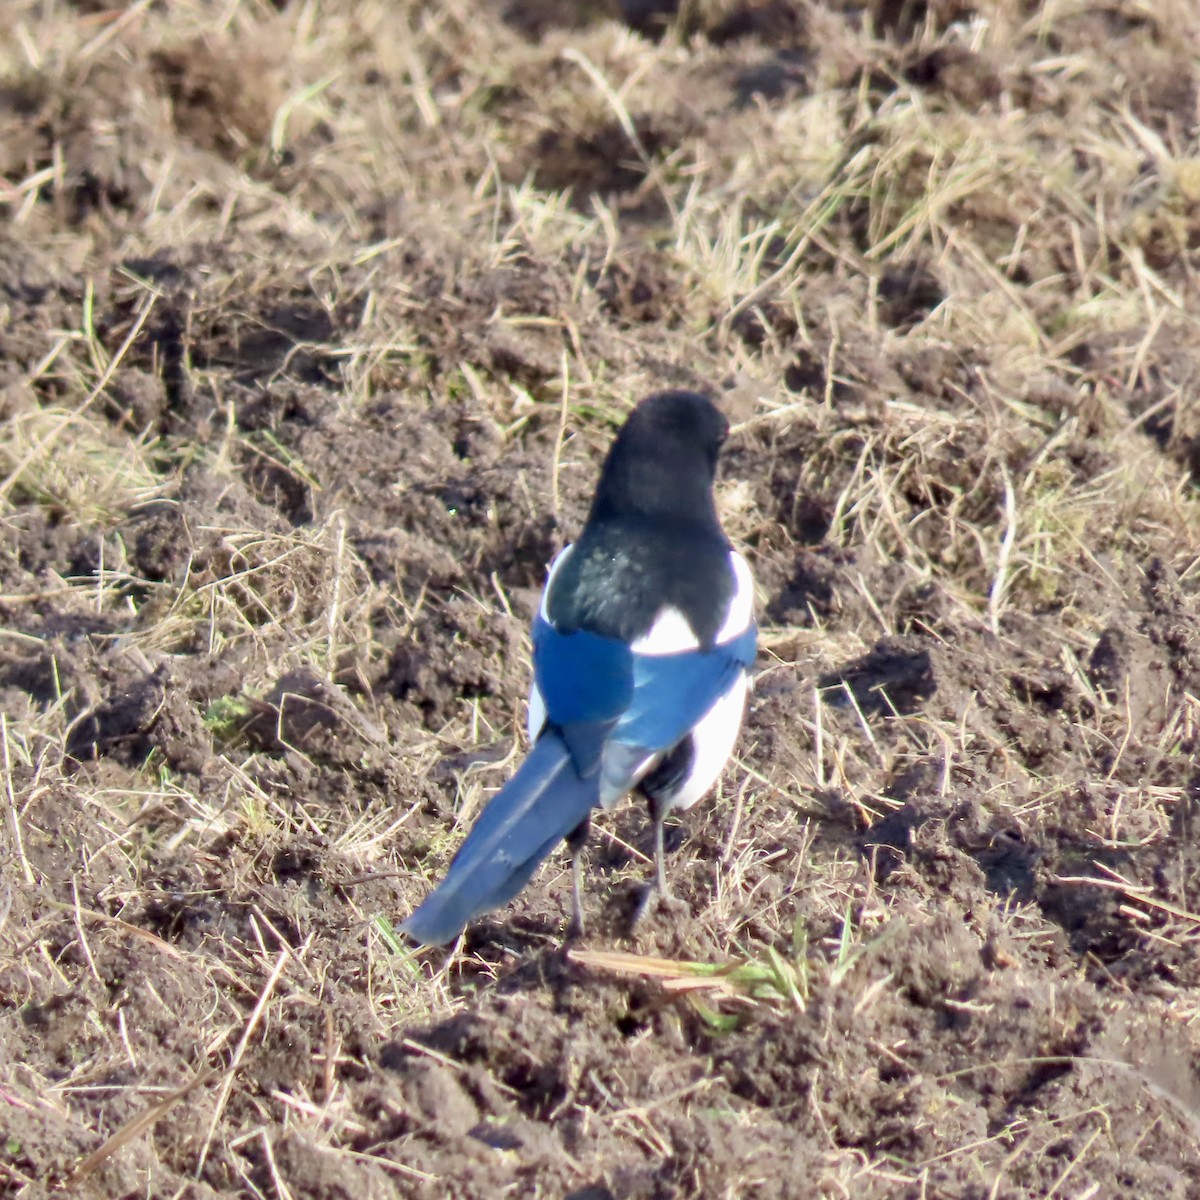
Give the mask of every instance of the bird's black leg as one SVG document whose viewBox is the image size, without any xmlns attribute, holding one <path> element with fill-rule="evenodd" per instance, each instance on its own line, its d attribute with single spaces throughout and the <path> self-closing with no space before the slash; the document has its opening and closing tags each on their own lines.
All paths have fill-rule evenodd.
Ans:
<svg viewBox="0 0 1200 1200">
<path fill-rule="evenodd" d="M 671 808 L 670 802 L 657 791 L 646 790 L 649 811 L 654 827 L 654 861 L 655 869 L 654 880 L 646 885 L 631 917 L 631 930 L 637 926 L 650 909 L 653 903 L 663 907 L 671 907 L 674 902 L 667 880 L 665 865 L 664 836 L 664 821 Z"/>
<path fill-rule="evenodd" d="M 567 928 L 566 937 L 568 941 L 582 938 L 584 931 L 584 923 L 582 901 L 582 854 L 590 829 L 590 817 L 588 817 L 569 834 L 566 840 L 571 855 L 572 865 L 572 915 Z"/>
<path fill-rule="evenodd" d="M 654 828 L 655 883 L 651 891 L 656 891 L 661 899 L 669 901 L 671 897 L 666 875 L 664 844 L 664 821 L 672 806 L 672 800 L 679 792 L 693 768 L 695 760 L 695 748 L 692 736 L 688 734 L 676 744 L 642 780 L 640 787 L 648 802 L 649 812 Z"/>
<path fill-rule="evenodd" d="M 654 828 L 655 889 L 661 898 L 669 900 L 671 895 L 667 879 L 665 865 L 664 836 L 664 823 L 671 806 L 665 803 L 654 793 L 648 797 L 650 814 Z"/>
</svg>

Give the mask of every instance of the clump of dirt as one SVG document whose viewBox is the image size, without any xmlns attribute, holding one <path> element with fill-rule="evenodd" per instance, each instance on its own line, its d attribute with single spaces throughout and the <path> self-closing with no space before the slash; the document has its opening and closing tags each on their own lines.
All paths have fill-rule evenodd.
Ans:
<svg viewBox="0 0 1200 1200">
<path fill-rule="evenodd" d="M 152 52 L 150 63 L 161 88 L 170 100 L 172 121 L 179 135 L 204 148 L 236 160 L 252 148 L 261 149 L 269 142 L 272 124 L 284 98 L 279 75 L 279 65 L 257 47 L 241 47 L 229 39 L 217 44 L 198 38 Z"/>
</svg>

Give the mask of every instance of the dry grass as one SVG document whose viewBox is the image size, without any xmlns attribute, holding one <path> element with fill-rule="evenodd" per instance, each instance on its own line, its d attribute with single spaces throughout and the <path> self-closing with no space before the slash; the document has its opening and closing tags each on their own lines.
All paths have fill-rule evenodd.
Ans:
<svg viewBox="0 0 1200 1200">
<path fill-rule="evenodd" d="M 94 6 L 18 0 L 0 21 L 0 786 L 5 870 L 0 895 L 0 1101 L 11 1115 L 0 1178 L 14 1196 L 61 1184 L 94 1195 L 415 1195 L 782 1194 L 803 1175 L 822 1196 L 1103 1196 L 1120 1163 L 1131 1195 L 1181 1195 L 1194 1188 L 1196 968 L 1198 863 L 1189 839 L 1200 671 L 1196 248 L 1200 244 L 1191 5 L 879 5 L 687 4 L 660 30 L 633 30 L 607 8 L 303 2 Z M 391 928 L 434 878 L 519 752 L 529 604 L 547 554 L 578 526 L 601 450 L 633 396 L 673 382 L 718 390 L 736 422 L 719 503 L 759 577 L 764 650 L 740 755 L 672 857 L 684 912 L 653 917 L 628 941 L 620 912 L 647 871 L 640 816 L 627 810 L 600 820 L 593 856 L 594 941 L 568 966 L 555 950 L 568 874 L 555 860 L 521 901 L 442 960 L 410 956 Z"/>
</svg>

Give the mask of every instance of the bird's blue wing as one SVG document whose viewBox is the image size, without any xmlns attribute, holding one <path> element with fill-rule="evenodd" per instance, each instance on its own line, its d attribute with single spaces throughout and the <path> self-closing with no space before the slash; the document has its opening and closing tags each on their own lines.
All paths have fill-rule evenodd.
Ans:
<svg viewBox="0 0 1200 1200">
<path fill-rule="evenodd" d="M 633 702 L 635 686 L 634 656 L 629 646 L 618 640 L 583 631 L 561 633 L 539 614 L 535 620 L 532 633 L 535 682 L 543 700 L 548 721 L 561 732 L 580 774 L 586 779 L 598 771 L 604 745 L 612 730 Z"/>
<path fill-rule="evenodd" d="M 611 721 L 618 719 L 632 701 L 634 687 L 633 654 L 629 646 L 618 640 L 582 630 L 563 634 L 540 615 L 535 619 L 532 636 L 535 676 L 550 718 L 557 725 Z"/>
<path fill-rule="evenodd" d="M 754 661 L 758 635 L 753 623 L 737 638 L 710 648 L 655 655 L 636 653 L 622 641 L 585 632 L 561 633 L 539 614 L 533 626 L 535 677 L 551 724 L 562 731 L 581 774 L 590 775 L 598 766 L 607 740 L 657 753 L 673 747 L 731 686 L 738 674 Z"/>
<path fill-rule="evenodd" d="M 632 699 L 609 735 L 614 742 L 660 752 L 671 748 L 691 730 L 754 660 L 757 643 L 757 629 L 752 623 L 740 636 L 711 648 L 661 655 L 633 654 L 634 685 Z"/>
</svg>

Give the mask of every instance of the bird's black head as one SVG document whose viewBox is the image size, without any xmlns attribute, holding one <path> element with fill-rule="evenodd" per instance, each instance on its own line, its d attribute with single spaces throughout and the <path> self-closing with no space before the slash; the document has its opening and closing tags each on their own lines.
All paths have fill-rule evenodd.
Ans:
<svg viewBox="0 0 1200 1200">
<path fill-rule="evenodd" d="M 656 393 L 641 402 L 624 423 L 607 456 L 593 503 L 590 520 L 631 516 L 667 517 L 710 526 L 718 524 L 711 494 L 720 448 L 728 432 L 728 422 L 710 399 L 698 393 L 680 390 Z"/>
</svg>

